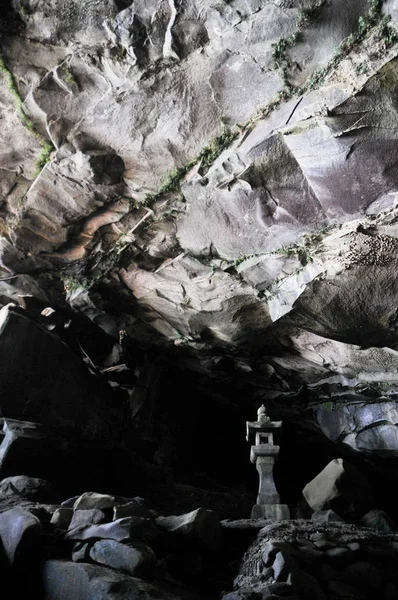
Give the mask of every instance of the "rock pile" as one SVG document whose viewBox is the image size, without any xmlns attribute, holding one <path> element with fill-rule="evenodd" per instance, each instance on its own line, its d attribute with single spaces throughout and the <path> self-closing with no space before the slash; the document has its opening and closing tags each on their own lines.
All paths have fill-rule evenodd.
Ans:
<svg viewBox="0 0 398 600">
<path fill-rule="evenodd" d="M 198 577 L 202 574 L 201 563 L 203 554 L 213 554 L 221 548 L 221 525 L 215 513 L 201 508 L 184 515 L 164 517 L 148 507 L 142 498 L 126 498 L 89 492 L 66 501 L 61 506 L 32 504 L 24 507 L 18 506 L 0 513 L 0 537 L 3 548 L 0 559 L 2 575 L 8 578 L 17 591 L 17 597 L 28 592 L 35 597 L 50 600 L 127 600 L 159 598 L 181 600 L 198 598 L 197 594 L 184 585 L 184 579 L 192 580 L 194 567 Z M 176 571 L 175 562 L 180 564 L 181 578 Z M 180 557 L 185 553 L 185 563 Z"/>
<path fill-rule="evenodd" d="M 244 556 L 239 573 L 234 582 L 235 591 L 224 595 L 223 600 L 261 600 L 266 598 L 270 600 L 370 600 L 393 600 L 398 598 L 398 535 L 377 535 L 365 529 L 360 529 L 353 525 L 330 523 L 326 525 L 315 525 L 303 520 L 265 526 L 260 532 L 257 539 Z"/>
</svg>

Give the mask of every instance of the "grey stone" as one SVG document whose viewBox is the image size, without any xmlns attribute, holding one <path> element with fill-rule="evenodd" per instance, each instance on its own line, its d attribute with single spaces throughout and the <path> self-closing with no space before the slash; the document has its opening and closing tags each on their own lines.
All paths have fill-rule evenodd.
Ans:
<svg viewBox="0 0 398 600">
<path fill-rule="evenodd" d="M 349 550 L 353 552 L 357 552 L 361 547 L 359 543 L 357 542 L 350 542 L 346 545 Z"/>
<path fill-rule="evenodd" d="M 73 507 L 76 501 L 80 496 L 74 496 L 70 498 L 69 498 L 62 502 L 61 503 L 61 507 L 70 508 L 74 509 L 73 508 Z"/>
<path fill-rule="evenodd" d="M 373 451 L 385 451 L 398 450 L 398 426 L 391 424 L 376 424 L 357 434 L 356 443 L 358 449 L 372 452 Z"/>
<path fill-rule="evenodd" d="M 295 563 L 291 556 L 286 553 L 278 552 L 275 557 L 273 564 L 274 576 L 275 580 L 278 582 L 286 581 L 290 571 L 291 571 L 292 567 Z"/>
<path fill-rule="evenodd" d="M 157 537 L 159 533 L 152 520 L 139 517 L 126 517 L 109 523 L 85 526 L 83 526 L 79 529 L 74 529 L 67 532 L 65 539 L 72 540 L 81 541 L 93 539 L 112 539 L 116 541 L 128 541 L 126 540 L 137 538 L 145 542 L 150 542 Z"/>
<path fill-rule="evenodd" d="M 246 421 L 247 436 L 247 440 L 253 442 L 250 453 L 250 461 L 255 464 L 259 475 L 259 489 L 256 503 L 253 507 L 251 514 L 251 519 L 262 518 L 269 518 L 273 520 L 285 520 L 290 518 L 289 506 L 280 504 L 280 498 L 275 485 L 273 474 L 274 465 L 279 453 L 280 447 L 274 443 L 274 435 L 282 425 L 282 421 L 271 421 L 267 414 L 265 406 L 263 405 L 257 410 L 257 422 Z"/>
<path fill-rule="evenodd" d="M 89 527 L 91 525 L 95 525 L 103 523 L 107 520 L 105 514 L 99 509 L 79 509 L 73 511 L 73 515 L 70 523 L 68 528 L 68 532 L 72 532 L 75 530 L 79 530 L 85 527 Z"/>
<path fill-rule="evenodd" d="M 216 551 L 220 549 L 221 539 L 221 529 L 220 522 L 216 514 L 212 511 L 201 508 L 183 515 L 177 516 L 159 517 L 155 520 L 159 528 L 174 534 L 188 536 L 196 539 L 211 551 Z"/>
<path fill-rule="evenodd" d="M 338 515 L 337 513 L 330 509 L 326 509 L 328 510 L 316 510 L 311 516 L 311 520 L 313 521 L 324 522 L 340 522 L 344 523 L 345 522 L 343 518 Z"/>
<path fill-rule="evenodd" d="M 27 510 L 20 508 L 14 508 L 0 514 L 0 537 L 5 557 L 10 565 L 18 564 L 20 562 L 27 563 L 31 557 L 36 560 L 41 550 L 41 537 L 42 529 L 39 519 Z"/>
<path fill-rule="evenodd" d="M 273 563 L 276 555 L 280 550 L 280 546 L 278 543 L 270 542 L 265 546 L 265 547 L 262 554 L 262 558 L 263 562 L 266 567 L 272 566 Z"/>
<path fill-rule="evenodd" d="M 56 509 L 51 518 L 51 523 L 56 527 L 62 529 L 66 531 L 68 529 L 73 516 L 73 508 L 62 507 L 57 509 Z"/>
<path fill-rule="evenodd" d="M 90 550 L 93 543 L 87 542 L 76 542 L 73 546 L 72 555 L 71 557 L 73 562 L 89 562 L 90 558 Z"/>
<path fill-rule="evenodd" d="M 368 512 L 361 518 L 360 522 L 362 526 L 371 528 L 384 533 L 392 533 L 395 528 L 394 524 L 387 514 L 383 511 L 379 509 L 373 509 Z"/>
<path fill-rule="evenodd" d="M 104 494 L 100 494 L 95 492 L 85 492 L 74 501 L 73 508 L 75 511 L 80 510 L 98 509 L 102 509 L 113 508 L 117 503 L 117 499 L 113 496 L 108 495 Z"/>
<path fill-rule="evenodd" d="M 130 539 L 131 535 L 131 530 L 136 524 L 134 518 L 125 518 L 105 524 L 86 526 L 88 527 L 83 526 L 81 529 L 70 531 L 66 534 L 66 539 L 82 541 L 95 538 L 102 539 L 112 539 L 118 541 L 122 541 Z"/>
<path fill-rule="evenodd" d="M 53 487 L 47 480 L 20 475 L 3 479 L 0 483 L 0 496 L 10 496 L 16 494 L 22 497 L 40 502 L 50 502 L 54 497 L 54 492 Z"/>
<path fill-rule="evenodd" d="M 371 503 L 372 497 L 372 492 L 371 487 L 365 478 L 357 468 L 342 459 L 335 459 L 328 464 L 314 479 L 305 486 L 303 493 L 306 500 L 313 510 L 326 510 L 330 509 L 334 511 L 343 518 L 356 516 L 364 513 Z"/>
<path fill-rule="evenodd" d="M 307 548 L 315 548 L 315 547 L 314 543 L 310 540 L 305 538 L 298 538 L 297 537 L 296 542 L 300 547 Z"/>
<path fill-rule="evenodd" d="M 351 552 L 348 548 L 342 547 L 333 547 L 335 548 L 330 548 L 325 551 L 326 554 L 329 558 L 334 559 L 342 560 L 343 561 L 348 559 L 351 558 Z"/>
<path fill-rule="evenodd" d="M 373 403 L 346 405 L 335 410 L 331 411 L 322 406 L 317 409 L 317 420 L 322 430 L 331 440 L 335 441 L 345 432 L 357 433 L 369 426 L 380 421 L 389 421 L 394 424 L 398 423 L 398 411 L 395 403 L 386 401 L 382 403 Z"/>
<path fill-rule="evenodd" d="M 102 540 L 95 543 L 90 550 L 90 556 L 93 561 L 101 564 L 121 571 L 134 576 L 142 576 L 149 575 L 156 564 L 156 558 L 154 552 L 149 546 L 137 541 L 128 543 L 129 545 L 119 543 L 113 540 Z"/>
<path fill-rule="evenodd" d="M 142 499 L 134 499 L 124 504 L 114 506 L 114 520 L 121 518 L 133 516 L 148 518 L 154 518 L 160 515 L 153 511 L 147 507 Z"/>
<path fill-rule="evenodd" d="M 326 600 L 326 596 L 318 582 L 313 576 L 299 569 L 292 570 L 291 581 L 294 590 L 297 594 L 300 599 L 302 598 L 308 600 Z"/>
<path fill-rule="evenodd" d="M 140 600 L 144 599 L 155 600 L 161 598 L 165 600 L 198 600 L 197 596 L 186 589 L 179 588 L 173 585 L 162 583 L 153 584 L 130 576 L 102 566 L 58 560 L 46 560 L 43 566 L 43 587 L 46 600 Z"/>
</svg>

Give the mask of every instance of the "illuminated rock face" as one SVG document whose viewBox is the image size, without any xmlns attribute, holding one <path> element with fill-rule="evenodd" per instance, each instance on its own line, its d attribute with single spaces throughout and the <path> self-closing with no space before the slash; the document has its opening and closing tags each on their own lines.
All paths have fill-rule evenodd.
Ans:
<svg viewBox="0 0 398 600">
<path fill-rule="evenodd" d="M 28 293 L 50 305 L 69 306 L 133 340 L 156 347 L 175 362 L 221 378 L 225 376 L 218 356 L 227 356 L 237 376 L 242 371 L 260 400 L 272 389 L 272 396 L 327 380 L 353 387 L 375 381 L 380 387 L 397 379 L 396 276 L 397 109 L 394 90 L 398 76 L 394 30 L 396 3 L 340 0 L 291 2 L 192 0 L 185 2 L 109 1 L 84 7 L 78 2 L 43 1 L 9 2 L 0 15 L 2 42 L 0 164 L 1 225 L 0 230 L 0 301 L 4 304 Z M 382 19 L 382 14 L 393 16 L 389 26 Z"/>
</svg>

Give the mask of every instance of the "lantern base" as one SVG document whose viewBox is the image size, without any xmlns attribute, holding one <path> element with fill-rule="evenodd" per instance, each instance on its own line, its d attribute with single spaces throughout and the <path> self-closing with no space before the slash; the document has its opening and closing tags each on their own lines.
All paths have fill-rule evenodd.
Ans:
<svg viewBox="0 0 398 600">
<path fill-rule="evenodd" d="M 257 504 L 253 506 L 251 514 L 251 519 L 270 519 L 275 521 L 286 520 L 290 520 L 290 514 L 289 507 L 284 504 Z"/>
</svg>

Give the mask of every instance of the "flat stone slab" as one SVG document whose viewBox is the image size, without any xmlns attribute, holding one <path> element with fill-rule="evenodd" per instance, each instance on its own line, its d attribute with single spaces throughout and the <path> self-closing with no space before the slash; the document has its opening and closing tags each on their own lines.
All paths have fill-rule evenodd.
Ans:
<svg viewBox="0 0 398 600">
<path fill-rule="evenodd" d="M 133 576 L 143 576 L 148 575 L 156 564 L 156 557 L 152 549 L 144 543 L 138 541 L 132 542 L 128 545 L 112 540 L 100 540 L 95 543 L 90 550 L 90 556 L 93 561 L 102 565 L 116 569 Z"/>
</svg>

